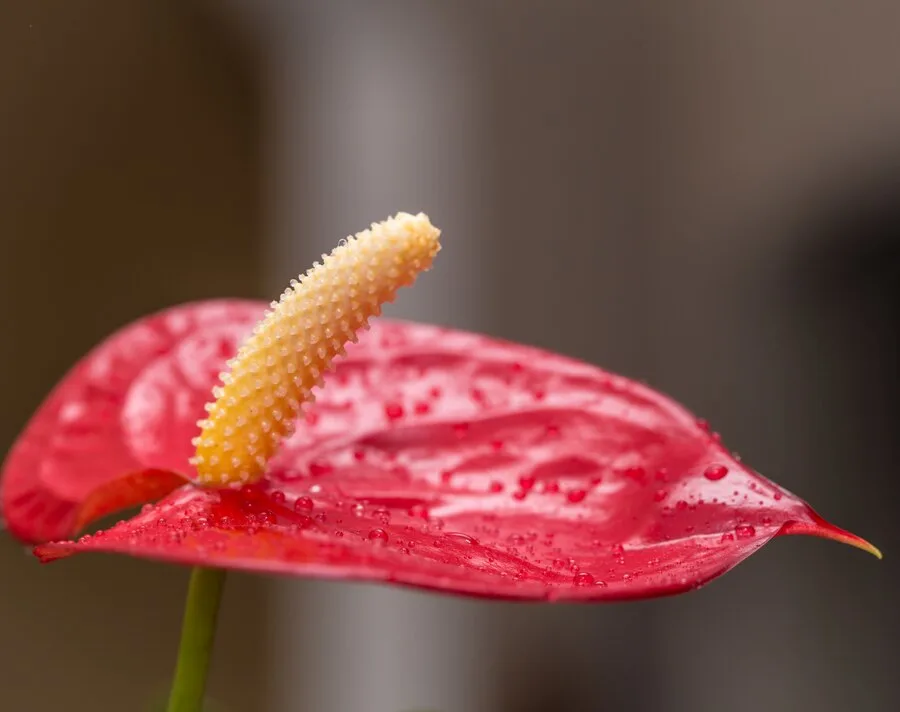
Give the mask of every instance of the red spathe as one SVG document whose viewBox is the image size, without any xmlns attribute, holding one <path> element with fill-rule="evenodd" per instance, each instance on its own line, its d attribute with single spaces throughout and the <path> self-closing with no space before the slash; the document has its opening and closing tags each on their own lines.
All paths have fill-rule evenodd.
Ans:
<svg viewBox="0 0 900 712">
<path fill-rule="evenodd" d="M 559 355 L 466 332 L 415 323 L 378 320 L 340 360 L 292 436 L 271 463 L 264 481 L 239 489 L 202 489 L 190 483 L 191 442 L 219 372 L 266 309 L 262 302 L 212 301 L 178 307 L 131 324 L 95 349 L 57 387 L 26 428 L 5 462 L 0 494 L 7 525 L 22 540 L 37 542 L 68 538 L 100 516 L 162 496 L 136 516 L 92 537 L 40 545 L 35 552 L 46 561 L 85 551 L 103 551 L 188 564 L 328 578 L 382 581 L 492 598 L 609 600 L 652 597 L 694 589 L 730 569 L 779 533 L 806 533 L 836 539 L 874 551 L 868 543 L 825 522 L 805 503 L 735 460 L 704 423 L 665 396 L 627 379 Z"/>
</svg>

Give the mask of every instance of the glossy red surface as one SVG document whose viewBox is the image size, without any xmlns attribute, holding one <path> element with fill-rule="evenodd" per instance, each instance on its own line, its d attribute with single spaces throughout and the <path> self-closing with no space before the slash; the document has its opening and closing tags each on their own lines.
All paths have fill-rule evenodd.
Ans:
<svg viewBox="0 0 900 712">
<path fill-rule="evenodd" d="M 377 321 L 339 364 L 260 484 L 240 489 L 200 489 L 172 473 L 190 475 L 191 440 L 216 376 L 266 306 L 247 302 L 207 302 L 173 309 L 130 326 L 99 347 L 67 376 L 30 423 L 6 461 L 0 494 L 9 529 L 28 542 L 65 538 L 96 515 L 150 497 L 166 496 L 134 517 L 88 538 L 40 545 L 35 552 L 46 561 L 85 551 L 104 551 L 182 563 L 318 577 L 383 581 L 478 596 L 531 599 L 627 599 L 671 594 L 695 588 L 725 572 L 780 533 L 811 533 L 873 550 L 866 542 L 825 522 L 802 501 L 735 460 L 706 425 L 672 401 L 645 386 L 562 356 L 465 332 L 406 322 Z"/>
</svg>

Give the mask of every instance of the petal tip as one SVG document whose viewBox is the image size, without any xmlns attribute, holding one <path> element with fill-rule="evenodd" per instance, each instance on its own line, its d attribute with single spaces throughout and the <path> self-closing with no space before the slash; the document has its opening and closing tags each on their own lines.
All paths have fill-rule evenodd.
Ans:
<svg viewBox="0 0 900 712">
<path fill-rule="evenodd" d="M 883 554 L 878 548 L 868 541 L 850 532 L 832 524 L 817 515 L 813 515 L 813 520 L 809 522 L 788 522 L 782 528 L 781 535 L 810 535 L 828 539 L 857 548 L 873 555 L 879 560 L 883 559 Z"/>
<path fill-rule="evenodd" d="M 878 548 L 866 540 L 851 534 L 848 538 L 837 539 L 837 540 L 867 552 L 871 554 L 881 561 L 883 558 L 883 554 Z"/>
</svg>

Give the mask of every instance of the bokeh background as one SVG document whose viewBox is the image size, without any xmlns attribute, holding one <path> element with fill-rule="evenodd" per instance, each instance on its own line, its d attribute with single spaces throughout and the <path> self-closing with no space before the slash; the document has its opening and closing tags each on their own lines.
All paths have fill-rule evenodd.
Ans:
<svg viewBox="0 0 900 712">
<path fill-rule="evenodd" d="M 802 538 L 780 539 L 726 577 L 692 595 L 646 603 L 594 606 L 490 604 L 381 588 L 233 575 L 224 602 L 210 692 L 232 712 L 611 712 L 887 711 L 900 709 L 898 457 L 900 234 L 900 3 L 775 0 L 750 3 L 545 0 L 77 0 L 0 0 L 0 447 L 4 452 L 41 399 L 76 358 L 117 327 L 145 313 L 186 300 L 227 295 L 269 298 L 339 239 L 399 210 L 426 211 L 445 230 L 439 266 L 390 313 L 464 327 L 554 349 L 651 382 L 711 421 L 747 461 L 887 552 L 881 564 L 850 548 Z M 165 692 L 176 646 L 186 571 L 98 555 L 42 567 L 7 536 L 0 534 L 0 710 L 15 712 L 131 710 Z"/>
</svg>

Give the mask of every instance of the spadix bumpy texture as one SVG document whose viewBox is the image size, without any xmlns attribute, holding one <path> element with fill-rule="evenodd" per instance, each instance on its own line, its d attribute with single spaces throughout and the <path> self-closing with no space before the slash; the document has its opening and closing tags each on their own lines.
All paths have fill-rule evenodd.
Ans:
<svg viewBox="0 0 900 712">
<path fill-rule="evenodd" d="M 429 269 L 439 249 L 439 232 L 424 214 L 400 214 L 349 238 L 286 290 L 229 363 L 229 372 L 220 374 L 222 385 L 213 389 L 215 402 L 207 405 L 208 417 L 198 422 L 202 432 L 194 441 L 198 451 L 191 462 L 196 467 L 199 483 L 214 485 L 253 481 L 261 477 L 268 460 L 275 454 L 281 440 L 291 434 L 302 403 L 313 401 L 312 388 L 320 384 L 334 357 L 342 355 L 347 341 L 356 342 L 358 332 L 367 328 L 369 319 L 380 314 L 382 304 L 393 301 L 398 288 L 412 284 L 419 273 Z"/>
</svg>

